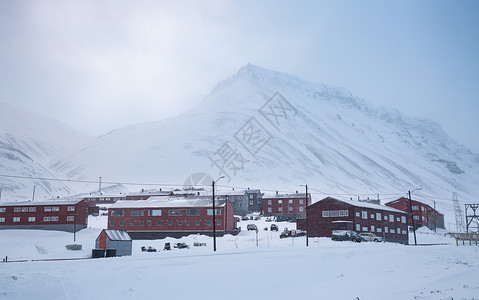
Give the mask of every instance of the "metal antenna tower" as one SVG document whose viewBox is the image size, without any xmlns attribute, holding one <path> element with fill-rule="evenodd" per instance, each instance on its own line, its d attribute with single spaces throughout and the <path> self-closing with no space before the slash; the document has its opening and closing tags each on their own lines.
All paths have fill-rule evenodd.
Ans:
<svg viewBox="0 0 479 300">
<path fill-rule="evenodd" d="M 453 192 L 452 196 L 453 204 L 454 202 L 454 207 L 456 223 L 456 227 L 458 232 L 464 232 L 465 230 L 464 226 L 463 215 L 460 205 L 459 206 L 458 196 L 456 192 Z"/>
</svg>

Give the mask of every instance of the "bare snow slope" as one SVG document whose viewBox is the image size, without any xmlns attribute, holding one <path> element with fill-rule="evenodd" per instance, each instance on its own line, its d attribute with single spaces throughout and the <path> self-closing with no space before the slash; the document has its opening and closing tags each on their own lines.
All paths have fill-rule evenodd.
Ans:
<svg viewBox="0 0 479 300">
<path fill-rule="evenodd" d="M 413 194 L 426 202 L 436 199 L 439 210 L 452 215 L 451 192 L 458 192 L 461 201 L 474 201 L 478 192 L 479 180 L 479 155 L 458 144 L 443 132 L 438 124 L 429 120 L 412 118 L 397 111 L 371 106 L 346 90 L 304 81 L 295 77 L 247 64 L 232 77 L 218 84 L 199 106 L 175 118 L 149 123 L 127 126 L 99 138 L 90 146 L 53 162 L 51 166 L 56 172 L 70 178 L 94 179 L 101 175 L 105 181 L 150 182 L 182 184 L 191 173 L 203 172 L 215 177 L 226 175 L 223 185 L 254 187 L 277 190 L 297 190 L 299 184 L 309 183 L 316 200 L 328 195 L 347 198 L 360 194 L 379 195 L 385 201 L 406 195 L 407 191 L 419 187 L 423 189 Z M 277 91 L 285 98 L 272 97 Z"/>
<path fill-rule="evenodd" d="M 90 140 L 91 138 L 78 132 L 64 124 L 6 104 L 0 103 L 0 175 L 46 178 L 54 177 L 49 170 L 48 165 L 50 161 L 65 152 L 71 152 Z M 2 191 L 2 200 L 8 200 L 31 199 L 33 186 L 37 186 L 36 192 L 39 197 L 70 192 L 69 188 L 60 182 L 42 180 L 38 179 L 34 180 L 0 176 L 0 184 Z"/>
</svg>

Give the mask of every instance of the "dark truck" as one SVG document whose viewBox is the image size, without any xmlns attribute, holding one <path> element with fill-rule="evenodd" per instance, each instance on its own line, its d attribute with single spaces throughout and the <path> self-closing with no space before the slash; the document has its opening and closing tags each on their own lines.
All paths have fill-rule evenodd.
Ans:
<svg viewBox="0 0 479 300">
<path fill-rule="evenodd" d="M 359 234 L 354 231 L 350 230 L 333 230 L 332 232 L 331 239 L 334 241 L 348 241 L 361 242 L 363 239 Z"/>
<path fill-rule="evenodd" d="M 306 232 L 305 231 L 297 230 L 291 230 L 285 229 L 280 235 L 281 240 L 283 238 L 294 237 L 305 236 L 306 234 Z"/>
</svg>

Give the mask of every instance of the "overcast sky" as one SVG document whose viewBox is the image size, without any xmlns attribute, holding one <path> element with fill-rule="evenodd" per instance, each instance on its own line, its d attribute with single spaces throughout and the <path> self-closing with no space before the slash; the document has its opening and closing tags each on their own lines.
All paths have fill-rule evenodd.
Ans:
<svg viewBox="0 0 479 300">
<path fill-rule="evenodd" d="M 479 1 L 207 1 L 101 1 L 97 0 L 75 1 L 31 1 L 1 0 L 0 5 L 0 100 L 60 120 L 81 131 L 97 136 L 128 124 L 153 121 L 177 115 L 201 101 L 216 83 L 234 74 L 242 66 L 248 63 L 298 76 L 306 80 L 343 87 L 372 104 L 398 109 L 410 115 L 432 119 L 441 124 L 445 131 L 459 142 L 479 153 Z"/>
</svg>

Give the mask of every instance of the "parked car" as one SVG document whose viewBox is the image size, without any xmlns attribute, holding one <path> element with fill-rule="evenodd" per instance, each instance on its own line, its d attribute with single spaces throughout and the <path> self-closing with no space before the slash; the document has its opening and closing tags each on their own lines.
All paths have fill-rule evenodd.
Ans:
<svg viewBox="0 0 479 300">
<path fill-rule="evenodd" d="M 249 217 L 245 216 L 240 219 L 243 221 L 248 221 L 249 219 Z"/>
<path fill-rule="evenodd" d="M 189 248 L 189 247 L 190 246 L 185 243 L 176 243 L 174 246 L 174 248 L 182 249 Z"/>
<path fill-rule="evenodd" d="M 331 239 L 334 241 L 348 241 L 361 242 L 363 239 L 359 234 L 354 231 L 350 230 L 333 230 L 332 233 Z"/>
<path fill-rule="evenodd" d="M 278 231 L 279 229 L 277 225 L 275 224 L 271 224 L 270 229 L 272 231 Z"/>
<path fill-rule="evenodd" d="M 254 224 L 249 224 L 247 225 L 247 229 L 248 231 L 252 230 L 256 231 L 257 230 L 257 226 Z"/>
<path fill-rule="evenodd" d="M 283 238 L 292 237 L 305 236 L 306 234 L 306 232 L 305 231 L 297 230 L 289 230 L 285 229 L 280 235 L 281 240 Z"/>
<path fill-rule="evenodd" d="M 157 252 L 157 251 L 154 247 L 148 246 L 149 247 L 142 246 L 141 248 L 142 252 Z"/>
<path fill-rule="evenodd" d="M 378 236 L 373 233 L 369 233 L 363 232 L 365 233 L 360 233 L 360 235 L 363 239 L 365 241 L 383 242 L 383 237 Z"/>
</svg>

